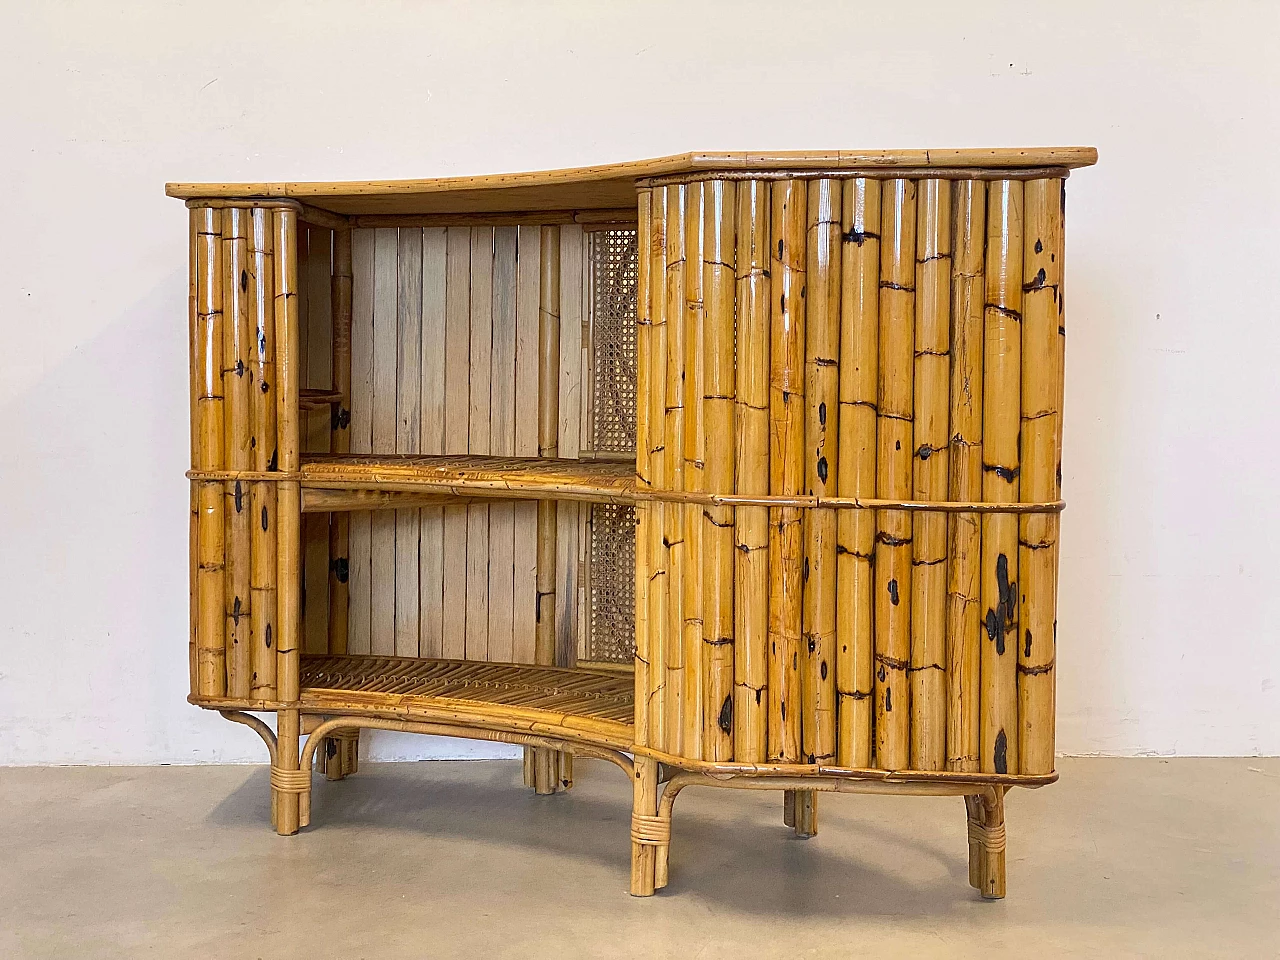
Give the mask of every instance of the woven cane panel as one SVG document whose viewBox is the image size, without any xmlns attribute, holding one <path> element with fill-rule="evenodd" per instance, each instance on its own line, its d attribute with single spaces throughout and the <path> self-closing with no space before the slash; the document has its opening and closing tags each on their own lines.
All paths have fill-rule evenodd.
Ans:
<svg viewBox="0 0 1280 960">
<path fill-rule="evenodd" d="M 635 230 L 611 230 L 592 233 L 590 243 L 590 293 L 592 361 L 592 446 L 597 453 L 633 453 L 635 446 L 637 235 Z M 589 572 L 590 621 L 586 646 L 588 660 L 630 664 L 634 657 L 634 595 L 635 513 L 632 507 L 610 504 L 595 504 L 591 513 Z"/>
<path fill-rule="evenodd" d="M 636 335 L 637 243 L 636 230 L 607 230 L 591 234 L 591 321 L 593 376 L 592 449 L 597 452 L 633 452 L 635 447 Z"/>
<path fill-rule="evenodd" d="M 593 508 L 591 521 L 590 584 L 590 626 L 588 642 L 588 660 L 631 664 L 634 657 L 635 512 L 633 507 L 613 504 L 595 504 Z"/>
</svg>

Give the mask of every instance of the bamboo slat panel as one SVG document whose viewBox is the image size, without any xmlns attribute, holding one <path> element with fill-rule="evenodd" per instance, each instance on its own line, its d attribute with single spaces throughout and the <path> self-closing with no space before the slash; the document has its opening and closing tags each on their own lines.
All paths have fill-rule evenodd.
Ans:
<svg viewBox="0 0 1280 960">
<path fill-rule="evenodd" d="M 394 454 L 408 463 L 414 456 L 473 455 L 512 458 L 518 484 L 521 458 L 537 457 L 538 309 L 540 290 L 540 230 L 537 226 L 451 227 L 353 229 L 351 454 Z M 352 652 L 533 662 L 536 615 L 536 503 L 483 501 L 351 513 L 349 648 Z M 562 312 L 573 317 L 570 335 L 561 339 L 564 363 L 555 383 L 561 411 L 556 423 L 560 458 L 578 457 L 585 411 L 583 390 L 585 233 L 571 226 L 562 231 L 560 253 L 576 276 L 562 282 Z M 585 611 L 579 574 L 587 540 L 580 531 L 588 513 L 559 510 L 557 623 L 565 626 L 557 646 L 573 660 Z M 307 474 L 340 485 L 360 478 L 393 481 L 397 470 L 375 469 L 372 459 L 348 472 L 337 460 L 308 458 Z M 443 491 L 453 485 L 446 465 L 433 474 Z M 493 483 L 504 483 L 500 459 Z"/>
<path fill-rule="evenodd" d="M 1052 774 L 1057 539 L 1062 375 L 1062 178 L 827 177 L 655 183 L 640 192 L 638 432 L 637 640 L 646 747 L 692 760 L 805 763 L 823 767 L 1040 776 Z M 731 589 L 717 563 L 719 523 L 733 525 Z M 707 653 L 692 671 L 687 624 L 697 621 Z M 720 369 L 719 316 L 728 311 L 729 377 Z M 736 275 L 736 295 L 722 301 L 718 270 Z M 735 693 L 726 709 L 717 680 L 728 672 Z M 723 471 L 721 437 L 729 441 L 734 470 Z M 687 274 L 694 262 L 703 266 L 699 284 Z M 646 497 L 685 496 L 686 505 Z M 727 248 L 713 230 L 735 238 Z"/>
</svg>

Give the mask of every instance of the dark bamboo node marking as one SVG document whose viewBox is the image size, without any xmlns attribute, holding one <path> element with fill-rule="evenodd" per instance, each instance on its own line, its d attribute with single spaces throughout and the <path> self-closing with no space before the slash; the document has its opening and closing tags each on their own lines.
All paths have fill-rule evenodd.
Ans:
<svg viewBox="0 0 1280 960">
<path fill-rule="evenodd" d="M 930 663 L 917 666 L 913 665 L 908 667 L 908 673 L 912 673 L 930 670 L 944 671 L 947 669 L 943 665 L 936 663 Z"/>
<path fill-rule="evenodd" d="M 1057 539 L 1034 541 L 1023 540 L 1019 538 L 1019 546 L 1029 550 L 1039 550 L 1051 548 L 1057 544 Z"/>
<path fill-rule="evenodd" d="M 1018 478 L 1019 472 L 1019 467 L 1011 467 L 983 462 L 983 470 L 986 472 L 993 472 L 999 477 L 1007 482 L 1012 483 Z"/>
<path fill-rule="evenodd" d="M 889 669 L 905 671 L 909 668 L 909 662 L 906 660 L 896 659 L 877 652 L 874 656 L 875 662 Z"/>
<path fill-rule="evenodd" d="M 882 280 L 879 285 L 881 289 L 886 289 L 904 292 L 910 292 L 914 293 L 915 289 L 914 285 L 905 285 L 886 280 Z"/>
<path fill-rule="evenodd" d="M 896 537 L 884 531 L 878 531 L 875 538 L 876 542 L 888 546 L 905 546 L 912 543 L 912 539 L 910 536 L 904 537 Z"/>
<path fill-rule="evenodd" d="M 952 356 L 950 349 L 944 350 L 923 349 L 915 351 L 914 356 L 917 358 L 928 356 L 933 356 L 945 358 L 949 358 Z"/>
<path fill-rule="evenodd" d="M 1056 659 L 1045 664 L 1033 666 L 1020 663 L 1017 666 L 1018 673 L 1027 676 L 1032 676 L 1049 674 L 1054 670 L 1056 663 Z"/>
<path fill-rule="evenodd" d="M 854 700 L 866 700 L 871 699 L 874 695 L 872 691 L 848 691 L 838 690 L 839 696 Z"/>
<path fill-rule="evenodd" d="M 727 637 L 704 637 L 703 642 L 708 645 L 716 646 L 731 645 L 735 642 L 735 638 L 731 636 Z M 702 622 L 700 619 L 698 622 Z"/>
<path fill-rule="evenodd" d="M 836 555 L 847 555 L 860 560 L 864 560 L 870 563 L 874 563 L 874 554 L 861 552 L 855 549 L 851 549 L 841 544 L 837 543 L 836 550 Z"/>
<path fill-rule="evenodd" d="M 710 265 L 723 267 L 727 269 L 733 270 L 735 269 L 735 265 L 723 261 L 704 258 L 703 263 L 706 265 Z"/>
<path fill-rule="evenodd" d="M 1005 731 L 1001 728 L 996 737 L 994 747 L 994 765 L 996 773 L 1005 774 L 1008 772 L 1007 765 L 1007 739 Z"/>
<path fill-rule="evenodd" d="M 942 252 L 923 258 L 916 258 L 916 264 L 924 264 L 932 261 L 949 260 L 953 257 L 952 252 Z"/>
<path fill-rule="evenodd" d="M 945 556 L 935 559 L 919 559 L 913 558 L 910 564 L 914 567 L 923 566 L 933 566 L 947 563 L 948 558 Z"/>
<path fill-rule="evenodd" d="M 1033 278 L 1029 281 L 1024 283 L 1022 287 L 1024 293 L 1029 293 L 1041 290 L 1050 289 L 1054 291 L 1056 298 L 1057 284 L 1051 284 L 1047 283 L 1047 276 L 1045 268 L 1041 267 Z"/>
<path fill-rule="evenodd" d="M 986 303 L 983 309 L 991 309 L 1020 323 L 1022 319 L 1022 312 L 994 303 Z"/>
<path fill-rule="evenodd" d="M 735 394 L 703 394 L 703 400 L 727 400 L 732 401 L 736 399 Z"/>
<path fill-rule="evenodd" d="M 878 411 L 878 406 L 875 401 L 867 400 L 848 400 L 842 399 L 838 402 L 843 406 L 864 406 L 870 409 L 874 412 Z"/>
<path fill-rule="evenodd" d="M 735 520 L 730 520 L 722 522 L 713 517 L 708 511 L 704 510 L 703 517 L 714 526 L 723 529 L 733 529 L 736 525 Z"/>
<path fill-rule="evenodd" d="M 1024 413 L 1021 418 L 1024 422 L 1037 420 L 1057 415 L 1058 411 L 1055 409 L 1051 409 L 1035 413 Z"/>
<path fill-rule="evenodd" d="M 936 449 L 928 444 L 921 444 L 916 453 L 920 460 L 927 461 L 933 453 L 944 448 L 940 447 Z"/>
</svg>

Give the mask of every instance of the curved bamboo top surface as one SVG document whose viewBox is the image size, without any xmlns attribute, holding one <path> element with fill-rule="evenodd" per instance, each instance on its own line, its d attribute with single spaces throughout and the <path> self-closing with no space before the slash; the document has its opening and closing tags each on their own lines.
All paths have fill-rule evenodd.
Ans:
<svg viewBox="0 0 1280 960">
<path fill-rule="evenodd" d="M 191 201 L 237 198 L 287 198 L 339 215 L 506 213 L 526 211 L 609 210 L 634 206 L 636 181 L 644 178 L 703 174 L 764 172 L 781 170 L 858 172 L 908 170 L 1022 170 L 1030 168 L 1075 168 L 1096 164 L 1097 150 L 1091 147 L 1041 147 L 1035 148 L 929 149 L 849 151 L 698 152 L 637 161 L 556 170 L 427 179 L 336 182 L 280 182 L 168 183 L 167 195 Z"/>
</svg>

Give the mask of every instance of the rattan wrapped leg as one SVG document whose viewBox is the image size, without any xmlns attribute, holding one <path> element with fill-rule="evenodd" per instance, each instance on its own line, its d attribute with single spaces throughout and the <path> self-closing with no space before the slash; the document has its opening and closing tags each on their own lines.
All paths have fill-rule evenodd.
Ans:
<svg viewBox="0 0 1280 960">
<path fill-rule="evenodd" d="M 1003 789 L 997 788 L 989 793 L 965 797 L 968 818 L 969 882 L 985 899 L 1000 899 L 1005 896 L 1006 878 L 1004 804 Z"/>
<path fill-rule="evenodd" d="M 655 868 L 660 852 L 664 853 L 669 840 L 669 818 L 658 818 L 658 762 L 638 754 L 634 759 L 631 874 L 630 893 L 634 896 L 651 896 L 655 890 Z"/>
</svg>

